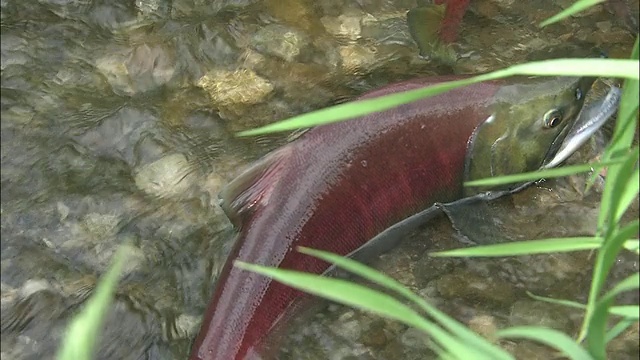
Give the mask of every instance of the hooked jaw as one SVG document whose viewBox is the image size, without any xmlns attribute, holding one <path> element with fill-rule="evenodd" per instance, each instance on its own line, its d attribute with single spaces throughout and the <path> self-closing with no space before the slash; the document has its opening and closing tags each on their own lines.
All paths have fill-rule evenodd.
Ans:
<svg viewBox="0 0 640 360">
<path fill-rule="evenodd" d="M 562 132 L 566 134 L 559 134 L 546 157 L 544 164 L 542 168 L 546 169 L 555 167 L 564 161 L 570 156 L 594 134 L 617 110 L 621 96 L 621 89 L 617 87 L 613 86 L 605 97 L 594 102 L 587 107 L 583 107 L 576 121 L 571 128 L 567 128 Z"/>
<path fill-rule="evenodd" d="M 567 140 L 575 135 L 575 129 L 585 123 L 586 119 L 584 118 L 585 114 L 583 105 L 587 94 L 596 80 L 594 77 L 580 77 L 575 92 L 575 98 L 579 103 L 575 117 L 575 121 L 570 125 L 563 128 L 556 136 L 553 140 L 546 153 L 540 166 L 540 169 L 549 168 L 555 166 L 574 152 L 577 148 L 572 150 L 567 156 L 566 151 L 567 149 L 565 145 Z M 559 162 L 560 157 L 558 155 L 562 153 L 565 158 Z M 549 164 L 554 163 L 554 165 Z"/>
</svg>

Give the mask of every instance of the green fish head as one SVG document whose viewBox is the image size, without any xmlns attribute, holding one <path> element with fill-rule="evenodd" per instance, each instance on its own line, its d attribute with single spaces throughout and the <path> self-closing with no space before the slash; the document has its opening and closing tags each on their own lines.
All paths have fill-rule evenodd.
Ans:
<svg viewBox="0 0 640 360">
<path fill-rule="evenodd" d="M 576 121 L 584 103 L 585 98 L 596 78 L 557 77 L 559 78 L 537 77 L 535 78 L 523 78 L 504 86 L 496 93 L 492 115 L 477 128 L 469 141 L 465 167 L 465 181 L 538 170 L 555 155 L 570 129 Z M 466 195 L 471 195 L 488 190 L 487 188 L 466 188 Z M 510 185 L 495 190 L 514 188 L 518 185 Z"/>
</svg>

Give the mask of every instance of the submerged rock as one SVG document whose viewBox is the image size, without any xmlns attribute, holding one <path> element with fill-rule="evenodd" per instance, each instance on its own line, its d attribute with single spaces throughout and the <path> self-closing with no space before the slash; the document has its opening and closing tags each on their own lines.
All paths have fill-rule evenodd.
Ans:
<svg viewBox="0 0 640 360">
<path fill-rule="evenodd" d="M 305 34 L 297 30 L 278 24 L 271 24 L 259 29 L 252 37 L 249 44 L 257 51 L 264 54 L 274 56 L 286 61 L 291 62 L 299 56 L 309 44 L 309 40 Z"/>
<path fill-rule="evenodd" d="M 326 31 L 330 34 L 339 39 L 345 39 L 353 41 L 358 40 L 361 36 L 362 31 L 361 24 L 362 19 L 365 15 L 364 13 L 357 11 L 351 11 L 353 12 L 344 13 L 337 17 L 323 17 L 320 19 Z"/>
<path fill-rule="evenodd" d="M 130 96 L 139 93 L 150 91 L 168 83 L 173 78 L 176 68 L 175 54 L 169 49 L 160 45 L 153 45 L 143 44 L 131 49 L 125 49 L 115 50 L 104 56 L 96 60 L 96 66 L 98 70 L 107 80 L 115 93 Z"/>
<path fill-rule="evenodd" d="M 178 196 L 185 192 L 191 185 L 190 179 L 193 177 L 190 171 L 189 163 L 186 157 L 181 154 L 174 153 L 165 156 L 149 164 L 143 166 L 136 172 L 135 181 L 138 188 L 149 195 L 160 197 L 173 197 Z"/>
<path fill-rule="evenodd" d="M 264 100 L 273 90 L 273 85 L 268 81 L 258 76 L 255 72 L 245 69 L 241 69 L 236 71 L 216 71 L 205 74 L 198 82 L 197 85 L 205 90 L 209 95 L 214 104 L 223 107 L 232 107 L 238 105 L 247 105 L 256 104 Z"/>
<path fill-rule="evenodd" d="M 566 333 L 570 333 L 574 330 L 572 321 L 569 315 L 571 308 L 563 307 L 536 300 L 526 300 L 522 299 L 515 302 L 512 306 L 510 317 L 510 324 L 513 326 L 540 326 L 558 330 Z"/>
<path fill-rule="evenodd" d="M 454 270 L 454 272 L 443 276 L 437 280 L 437 287 L 441 296 L 450 299 L 458 299 L 462 298 L 467 299 L 471 298 L 495 304 L 501 304 L 510 303 L 514 298 L 513 288 L 506 282 L 501 281 L 497 279 L 478 276 L 477 274 L 458 270 Z"/>
</svg>

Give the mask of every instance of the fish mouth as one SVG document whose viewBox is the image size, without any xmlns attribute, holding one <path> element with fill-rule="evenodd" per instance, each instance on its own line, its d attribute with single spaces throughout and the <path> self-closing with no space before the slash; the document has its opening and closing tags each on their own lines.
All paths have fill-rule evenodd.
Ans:
<svg viewBox="0 0 640 360">
<path fill-rule="evenodd" d="M 569 128 L 564 129 L 555 139 L 545 157 L 542 167 L 544 169 L 552 168 L 558 165 L 564 161 L 570 156 L 582 145 L 617 111 L 621 96 L 621 89 L 615 86 L 612 86 L 606 96 L 594 102 L 588 106 L 582 108 L 575 123 Z"/>
<path fill-rule="evenodd" d="M 543 169 L 551 168 L 550 164 L 556 163 L 560 163 L 562 161 L 557 161 L 561 158 L 557 155 L 559 155 L 564 142 L 568 138 L 570 131 L 573 127 L 567 126 L 557 135 L 551 144 L 543 160 L 542 164 L 540 168 Z"/>
</svg>

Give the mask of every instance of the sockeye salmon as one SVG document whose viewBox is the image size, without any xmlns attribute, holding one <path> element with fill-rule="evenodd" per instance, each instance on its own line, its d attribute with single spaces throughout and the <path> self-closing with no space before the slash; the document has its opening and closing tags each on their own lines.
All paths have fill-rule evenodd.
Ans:
<svg viewBox="0 0 640 360">
<path fill-rule="evenodd" d="M 445 14 L 440 26 L 439 37 L 446 43 L 452 43 L 456 41 L 461 23 L 465 13 L 469 5 L 469 0 L 435 0 L 434 4 L 439 5 L 446 4 Z"/>
<path fill-rule="evenodd" d="M 434 0 L 433 2 L 424 0 L 417 0 L 418 7 L 411 10 L 409 13 L 415 12 L 417 22 L 424 12 L 434 8 L 434 5 L 445 5 L 443 17 L 439 25 L 438 34 L 438 38 L 445 43 L 452 43 L 456 41 L 460 30 L 461 24 L 465 14 L 469 7 L 470 0 Z M 635 15 L 628 1 L 622 0 L 607 0 L 605 6 L 609 12 L 613 14 L 615 19 L 623 24 L 635 36 L 638 32 L 637 10 Z M 429 17 L 423 17 L 422 22 L 430 20 Z"/>
<path fill-rule="evenodd" d="M 297 139 L 267 155 L 226 187 L 221 194 L 221 205 L 239 233 L 219 279 L 192 349 L 191 360 L 224 360 L 262 358 L 261 348 L 270 331 L 302 294 L 298 291 L 259 275 L 232 267 L 234 260 L 319 274 L 327 270 L 329 264 L 294 251 L 298 245 L 346 255 L 365 248 L 370 256 L 392 247 L 391 240 L 378 236 L 393 225 L 439 203 L 449 203 L 485 189 L 463 190 L 463 181 L 506 174 L 537 170 L 557 152 L 567 133 L 575 122 L 594 78 L 516 78 L 508 80 L 480 83 L 349 121 L 322 126 L 310 130 Z M 373 91 L 360 98 L 365 99 L 423 87 L 444 81 L 456 80 L 462 77 L 436 77 L 406 81 Z M 378 245 L 371 247 L 371 238 Z"/>
</svg>

